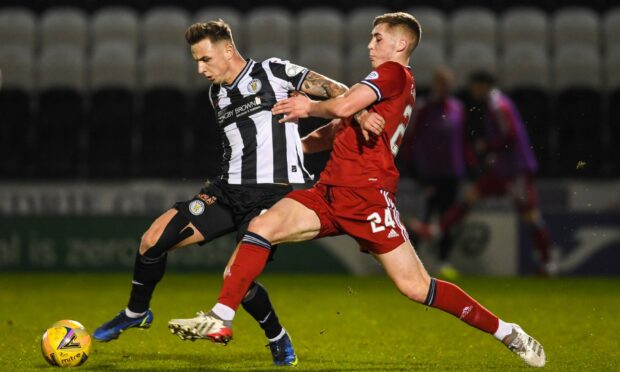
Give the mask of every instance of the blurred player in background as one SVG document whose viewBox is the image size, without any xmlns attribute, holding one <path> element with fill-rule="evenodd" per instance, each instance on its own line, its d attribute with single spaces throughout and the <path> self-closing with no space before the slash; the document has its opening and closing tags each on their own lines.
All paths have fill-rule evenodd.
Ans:
<svg viewBox="0 0 620 372">
<path fill-rule="evenodd" d="M 323 101 L 313 101 L 303 96 L 296 96 L 280 102 L 274 106 L 274 114 L 285 113 L 283 121 L 310 116 L 343 118 L 342 122 L 333 122 L 313 133 L 314 151 L 333 147 L 330 159 L 317 184 L 311 189 L 294 191 L 260 216 L 253 219 L 224 280 L 218 302 L 208 314 L 201 313 L 195 318 L 170 320 L 169 327 L 176 333 L 189 337 L 207 338 L 217 342 L 226 342 L 232 338 L 232 319 L 247 289 L 264 268 L 273 244 L 301 241 L 344 234 L 351 236 L 359 243 L 361 250 L 372 254 L 382 265 L 399 290 L 411 300 L 446 311 L 473 326 L 496 337 L 530 365 L 541 366 L 545 365 L 545 356 L 542 346 L 515 324 L 504 322 L 477 302 L 456 285 L 430 277 L 413 249 L 395 206 L 395 197 L 399 176 L 394 161 L 413 110 L 415 99 L 415 83 L 408 65 L 410 56 L 420 40 L 421 28 L 414 16 L 398 12 L 375 17 L 371 40 L 368 46 L 370 60 L 374 70 L 363 80 L 341 96 Z M 369 128 L 365 124 L 361 126 L 351 115 L 365 108 L 382 116 L 386 122 L 379 124 L 371 123 L 370 129 L 381 129 L 381 134 L 367 140 L 362 130 Z M 393 324 L 384 324 L 388 328 Z"/>
<path fill-rule="evenodd" d="M 539 196 L 534 184 L 534 175 L 537 169 L 537 162 L 523 122 L 513 102 L 496 87 L 495 76 L 485 71 L 480 71 L 471 75 L 469 82 L 470 95 L 474 101 L 481 106 L 483 114 L 484 135 L 473 144 L 476 153 L 484 159 L 482 175 L 465 191 L 463 200 L 452 206 L 442 217 L 438 226 L 428 226 L 415 229 L 423 235 L 432 236 L 437 233 L 446 234 L 457 223 L 463 219 L 472 207 L 482 198 L 493 196 L 510 196 L 523 220 L 531 227 L 533 244 L 538 251 L 540 264 L 539 273 L 545 275 L 554 275 L 557 271 L 557 265 L 551 260 L 550 249 L 550 236 L 539 209 Z"/>
<path fill-rule="evenodd" d="M 194 198 L 179 203 L 156 219 L 143 236 L 135 260 L 131 294 L 127 307 L 111 320 L 94 331 L 94 339 L 101 341 L 109 341 L 118 338 L 122 331 L 132 327 L 147 328 L 153 320 L 153 314 L 149 308 L 153 292 L 165 273 L 167 255 L 168 251 L 198 243 L 203 244 L 236 230 L 238 241 L 243 237 L 251 219 L 270 207 L 292 190 L 291 184 L 304 184 L 310 177 L 303 165 L 303 154 L 296 121 L 278 122 L 279 117 L 272 114 L 271 110 L 275 103 L 288 97 L 289 92 L 300 91 L 319 97 L 335 97 L 347 91 L 346 86 L 307 69 L 274 57 L 261 62 L 243 58 L 235 47 L 230 27 L 221 20 L 205 23 L 197 23 L 188 28 L 185 36 L 198 67 L 198 72 L 212 82 L 209 95 L 216 114 L 224 150 L 222 175 L 216 180 L 207 184 Z M 296 365 L 297 360 L 290 338 L 280 323 L 264 287 L 253 281 L 244 294 L 243 306 L 259 323 L 269 341 L 274 363 L 278 365 Z"/>
<path fill-rule="evenodd" d="M 457 200 L 460 187 L 460 183 L 465 171 L 465 152 L 464 125 L 465 117 L 463 104 L 453 94 L 454 74 L 448 67 L 439 67 L 434 71 L 430 95 L 427 99 L 417 101 L 410 126 L 403 144 L 404 156 L 412 160 L 417 179 L 422 186 L 425 199 L 422 223 L 429 223 L 434 215 L 443 215 Z M 452 234 L 444 233 L 439 243 L 439 276 L 452 281 L 458 277 L 458 271 L 449 263 L 449 257 L 452 246 Z M 408 221 L 409 226 L 414 231 L 418 230 L 419 220 L 411 216 Z"/>
</svg>

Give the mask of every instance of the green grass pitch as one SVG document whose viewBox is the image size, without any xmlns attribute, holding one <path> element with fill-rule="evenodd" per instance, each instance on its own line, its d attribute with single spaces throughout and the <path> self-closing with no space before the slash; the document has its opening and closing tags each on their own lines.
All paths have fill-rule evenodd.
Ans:
<svg viewBox="0 0 620 372">
<path fill-rule="evenodd" d="M 523 370 L 530 369 L 490 336 L 471 328 L 445 313 L 412 303 L 398 293 L 385 277 L 265 275 L 261 280 L 269 290 L 281 320 L 292 336 L 300 361 L 298 371 L 364 371 Z M 516 321 L 543 343 L 548 356 L 547 371 L 620 371 L 620 279 L 520 279 L 468 278 L 458 283 L 489 308 L 508 321 Z M 215 299 L 221 280 L 214 274 L 190 274 L 168 273 L 156 291 L 152 305 L 156 320 L 149 330 L 129 330 L 117 340 L 109 343 L 94 343 L 90 358 L 81 370 L 205 370 L 210 371 L 273 370 L 265 337 L 253 320 L 241 309 L 234 325 L 235 339 L 226 347 L 204 341 L 184 342 L 169 333 L 166 324 L 171 317 L 192 317 L 195 311 L 209 308 Z M 39 370 L 47 366 L 40 353 L 40 336 L 48 325 L 59 319 L 76 319 L 91 331 L 126 305 L 131 274 L 39 274 L 1 273 L 0 278 L 0 370 Z"/>
</svg>

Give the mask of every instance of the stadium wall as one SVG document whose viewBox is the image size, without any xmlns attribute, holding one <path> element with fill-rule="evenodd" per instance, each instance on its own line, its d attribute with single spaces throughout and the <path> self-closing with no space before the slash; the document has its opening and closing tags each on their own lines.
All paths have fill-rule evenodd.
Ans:
<svg viewBox="0 0 620 372">
<path fill-rule="evenodd" d="M 149 182 L 58 184 L 18 183 L 0 185 L 0 270 L 127 271 L 131 269 L 140 237 L 156 216 L 176 201 L 185 199 L 197 191 L 197 182 Z M 549 200 L 542 207 L 553 238 L 555 253 L 563 275 L 620 275 L 620 186 L 620 182 L 546 181 L 539 184 L 543 200 Z M 508 276 L 534 273 L 535 267 L 528 229 L 521 224 L 507 201 L 499 199 L 484 203 L 457 229 L 453 262 L 465 274 Z M 273 272 L 325 273 L 346 272 L 363 275 L 381 272 L 380 267 L 369 256 L 359 253 L 355 242 L 346 236 L 280 247 L 274 262 L 267 269 Z M 206 245 L 190 247 L 170 254 L 169 266 L 172 270 L 191 271 L 221 271 L 235 245 L 234 236 L 228 235 Z M 404 179 L 400 188 L 399 209 L 403 215 L 417 214 L 420 208 L 419 192 L 414 183 Z M 419 243 L 416 249 L 429 269 L 433 270 L 437 264 L 435 244 Z"/>
</svg>

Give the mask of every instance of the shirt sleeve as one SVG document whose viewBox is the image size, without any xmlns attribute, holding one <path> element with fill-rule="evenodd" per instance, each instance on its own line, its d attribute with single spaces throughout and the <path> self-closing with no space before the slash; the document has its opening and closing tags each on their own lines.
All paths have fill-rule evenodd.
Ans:
<svg viewBox="0 0 620 372">
<path fill-rule="evenodd" d="M 282 60 L 278 58 L 271 58 L 267 61 L 270 70 L 275 78 L 279 79 L 282 83 L 283 88 L 290 91 L 296 90 L 300 90 L 303 82 L 309 70 L 307 68 L 294 64 L 287 60 Z"/>
<path fill-rule="evenodd" d="M 494 110 L 495 118 L 498 122 L 501 131 L 501 135 L 493 141 L 488 141 L 487 146 L 487 150 L 493 152 L 501 151 L 507 149 L 516 139 L 516 120 L 509 107 L 503 104 L 499 104 Z"/>
<path fill-rule="evenodd" d="M 404 86 L 406 80 L 402 66 L 395 62 L 386 62 L 379 66 L 374 70 L 363 80 L 360 83 L 369 87 L 374 91 L 377 96 L 377 102 L 381 101 L 400 94 Z"/>
</svg>

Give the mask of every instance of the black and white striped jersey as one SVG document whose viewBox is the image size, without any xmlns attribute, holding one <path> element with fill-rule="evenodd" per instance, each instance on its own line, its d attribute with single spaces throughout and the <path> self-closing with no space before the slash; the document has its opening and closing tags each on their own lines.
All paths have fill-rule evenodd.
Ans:
<svg viewBox="0 0 620 372">
<path fill-rule="evenodd" d="M 277 123 L 281 115 L 274 116 L 270 111 L 277 101 L 287 98 L 290 91 L 299 90 L 309 70 L 277 58 L 271 58 L 259 63 L 249 58 L 245 67 L 231 85 L 211 85 L 209 96 L 216 113 L 224 150 L 222 169 L 222 178 L 231 184 L 303 183 L 313 177 L 306 170 L 303 163 L 304 157 L 297 122 Z"/>
</svg>

